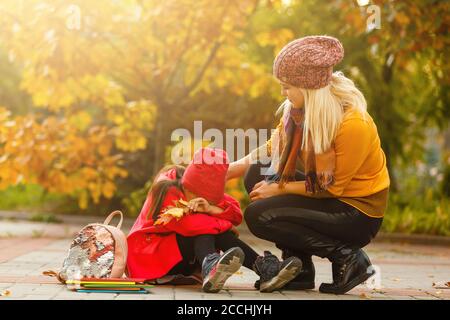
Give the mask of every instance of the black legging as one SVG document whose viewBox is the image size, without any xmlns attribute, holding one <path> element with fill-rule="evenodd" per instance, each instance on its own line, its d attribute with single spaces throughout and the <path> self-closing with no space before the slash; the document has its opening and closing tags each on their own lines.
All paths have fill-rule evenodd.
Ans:
<svg viewBox="0 0 450 320">
<path fill-rule="evenodd" d="M 183 260 L 171 269 L 168 274 L 180 274 L 189 275 L 193 273 L 196 268 L 202 264 L 204 258 L 209 254 L 217 252 L 217 250 L 225 251 L 234 247 L 239 247 L 243 250 L 245 257 L 243 265 L 251 270 L 258 255 L 254 250 L 241 240 L 231 231 L 227 231 L 227 232 L 215 235 L 209 234 L 200 235 L 192 237 L 187 237 L 177 234 L 176 236 L 179 249 L 182 256 Z"/>
<path fill-rule="evenodd" d="M 361 248 L 367 245 L 377 233 L 382 223 L 382 218 L 371 218 L 353 207 L 335 198 L 313 198 L 291 194 L 272 197 L 255 201 L 250 204 L 245 211 L 244 217 L 248 227 L 255 236 L 273 242 L 280 248 L 289 249 L 301 255 L 314 255 L 330 258 L 337 249 L 341 250 L 343 245 L 355 248 Z M 261 165 L 257 164 L 250 166 L 245 176 L 244 181 L 247 192 L 251 192 L 254 185 L 261 180 L 277 180 L 276 176 L 265 176 L 261 174 Z M 298 171 L 295 179 L 299 181 L 305 179 L 304 175 Z"/>
</svg>

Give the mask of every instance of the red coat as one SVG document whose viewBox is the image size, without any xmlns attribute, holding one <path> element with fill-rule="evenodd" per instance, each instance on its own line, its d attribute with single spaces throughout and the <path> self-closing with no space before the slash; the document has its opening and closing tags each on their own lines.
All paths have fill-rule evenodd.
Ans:
<svg viewBox="0 0 450 320">
<path fill-rule="evenodd" d="M 176 238 L 177 233 L 184 236 L 194 236 L 204 234 L 219 234 L 228 231 L 234 225 L 239 225 L 242 221 L 242 212 L 240 208 L 239 202 L 230 196 L 225 194 L 223 200 L 216 205 L 225 210 L 219 214 L 210 215 L 199 213 L 187 215 L 178 220 L 174 219 L 164 226 L 160 225 L 154 227 L 152 218 L 146 219 L 150 209 L 151 200 L 148 196 L 143 207 L 127 238 L 128 246 L 127 268 L 130 277 L 135 278 L 157 279 L 165 275 L 177 264 L 182 260 L 182 256 L 179 250 Z M 179 190 L 172 186 L 168 191 L 162 205 L 161 210 L 168 206 L 174 206 L 173 201 L 181 199 L 186 200 L 184 194 Z M 162 175 L 158 180 L 163 179 L 174 179 L 175 175 L 175 170 L 170 170 Z"/>
</svg>

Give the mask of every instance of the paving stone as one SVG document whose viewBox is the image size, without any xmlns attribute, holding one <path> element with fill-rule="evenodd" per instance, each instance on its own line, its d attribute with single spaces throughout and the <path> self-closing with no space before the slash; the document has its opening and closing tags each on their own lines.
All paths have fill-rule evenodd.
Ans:
<svg viewBox="0 0 450 320">
<path fill-rule="evenodd" d="M 260 300 L 275 299 L 282 299 L 283 295 L 279 292 L 266 293 L 262 293 L 258 291 L 254 290 L 256 291 L 229 291 L 230 294 L 233 299 L 256 299 Z"/>
<path fill-rule="evenodd" d="M 146 295 L 147 296 L 151 294 L 119 294 L 113 299 L 116 300 L 150 300 L 152 299 L 147 299 Z M 159 297 L 156 299 L 161 300 L 172 300 L 170 299 L 166 299 L 162 298 L 160 299 Z M 163 297 L 165 296 L 160 296 Z"/>
<path fill-rule="evenodd" d="M 151 288 L 150 287 L 150 292 L 155 293 L 153 294 L 168 295 L 173 295 L 174 293 L 174 286 L 166 286 L 158 285 L 160 286 L 155 286 Z M 183 291 L 182 287 L 181 286 L 177 289 L 180 291 Z M 188 289 L 185 290 L 188 292 Z"/>
<path fill-rule="evenodd" d="M 413 298 L 415 297 L 409 296 L 390 296 L 390 299 L 395 300 L 417 300 Z"/>
<path fill-rule="evenodd" d="M 60 292 L 67 290 L 65 287 L 57 285 L 40 285 L 42 286 L 36 288 L 31 292 L 35 295 L 49 295 L 49 294 L 54 296 Z"/>
<path fill-rule="evenodd" d="M 155 295 L 147 294 L 143 300 L 175 300 L 175 297 L 173 296 L 164 295 L 158 296 L 160 295 Z"/>
<path fill-rule="evenodd" d="M 82 293 L 74 292 L 67 290 L 65 290 L 58 293 L 54 296 L 53 295 L 52 300 L 80 300 L 89 296 L 89 293 Z"/>
<path fill-rule="evenodd" d="M 81 299 L 86 300 L 114 300 L 117 295 L 116 294 L 108 293 L 89 293 Z"/>
<path fill-rule="evenodd" d="M 438 298 L 437 297 L 429 296 L 412 296 L 413 299 L 418 300 L 442 300 Z"/>
<path fill-rule="evenodd" d="M 176 300 L 208 300 L 208 298 L 207 294 L 197 294 L 179 293 L 175 293 L 174 298 Z M 229 297 L 228 295 L 227 297 Z"/>
<path fill-rule="evenodd" d="M 43 270 L 59 270 L 66 255 L 72 239 L 29 239 L 20 238 L 16 239 L 0 239 L 0 290 L 11 290 L 11 297 L 0 297 L 1 300 L 27 299 L 96 300 L 134 300 L 179 299 L 213 300 L 218 299 L 232 300 L 249 299 L 259 300 L 274 299 L 301 300 L 376 300 L 380 299 L 421 300 L 450 300 L 450 290 L 440 290 L 432 287 L 433 282 L 446 281 L 450 278 L 450 250 L 446 248 L 427 246 L 374 243 L 365 248 L 377 269 L 379 290 L 373 292 L 367 284 L 362 284 L 345 295 L 340 296 L 321 294 L 317 289 L 322 282 L 331 282 L 331 263 L 326 259 L 312 257 L 316 267 L 316 289 L 307 291 L 284 291 L 267 294 L 261 293 L 253 288 L 254 281 L 259 278 L 253 271 L 243 267 L 227 281 L 222 291 L 217 294 L 208 294 L 203 292 L 200 286 L 156 286 L 150 290 L 151 294 L 143 295 L 89 293 L 78 293 L 67 290 L 65 286 L 57 285 L 55 279 L 42 276 Z M 280 257 L 281 252 L 271 243 L 260 240 L 245 232 L 241 232 L 241 238 L 255 248 L 258 253 L 268 250 Z M 18 248 L 11 252 L 11 247 Z"/>
<path fill-rule="evenodd" d="M 25 295 L 25 296 L 20 298 L 20 300 L 51 300 L 52 296 L 53 295 Z"/>
</svg>

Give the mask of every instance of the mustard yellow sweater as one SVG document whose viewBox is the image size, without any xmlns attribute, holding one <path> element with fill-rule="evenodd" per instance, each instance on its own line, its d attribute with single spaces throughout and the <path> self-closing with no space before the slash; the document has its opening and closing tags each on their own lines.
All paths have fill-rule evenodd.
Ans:
<svg viewBox="0 0 450 320">
<path fill-rule="evenodd" d="M 335 168 L 335 182 L 324 193 L 310 196 L 319 198 L 330 197 L 334 197 L 358 209 L 369 216 L 379 218 L 383 217 L 387 206 L 388 194 L 390 182 L 389 176 L 386 164 L 386 158 L 381 146 L 377 128 L 371 116 L 366 112 L 365 117 L 359 112 L 352 108 L 345 112 L 343 121 L 337 133 L 335 140 L 336 163 Z M 269 155 L 271 154 L 273 136 L 268 140 L 265 146 Z M 284 134 L 284 128 L 281 120 L 276 129 Z M 302 156 L 300 157 L 301 165 L 303 162 Z"/>
</svg>

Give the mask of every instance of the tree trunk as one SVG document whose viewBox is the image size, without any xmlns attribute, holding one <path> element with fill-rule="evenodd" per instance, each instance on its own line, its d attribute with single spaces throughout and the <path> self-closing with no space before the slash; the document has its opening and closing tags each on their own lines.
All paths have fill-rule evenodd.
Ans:
<svg viewBox="0 0 450 320">
<path fill-rule="evenodd" d="M 393 100 L 393 96 L 391 86 L 393 75 L 394 64 L 394 60 L 388 62 L 392 53 L 388 52 L 385 57 L 384 65 L 382 71 L 382 76 L 384 83 L 384 92 L 385 90 L 384 100 L 385 102 L 383 107 L 387 114 L 388 110 L 392 110 Z M 398 185 L 397 180 L 394 175 L 393 167 L 392 154 L 392 144 L 385 149 L 386 158 L 386 162 L 387 168 L 390 174 L 390 190 L 394 192 L 398 190 Z M 390 118 L 388 117 L 384 117 L 388 124 L 387 128 L 391 127 Z"/>
<path fill-rule="evenodd" d="M 163 141 L 165 141 L 165 137 L 163 137 L 164 131 L 164 119 L 162 118 L 160 110 L 165 108 L 163 107 L 159 107 L 157 118 L 155 122 L 155 129 L 154 150 L 153 165 L 152 172 L 152 176 L 156 175 L 156 173 L 160 170 L 162 166 L 164 161 L 163 156 L 164 158 L 164 151 L 165 147 Z"/>
</svg>

